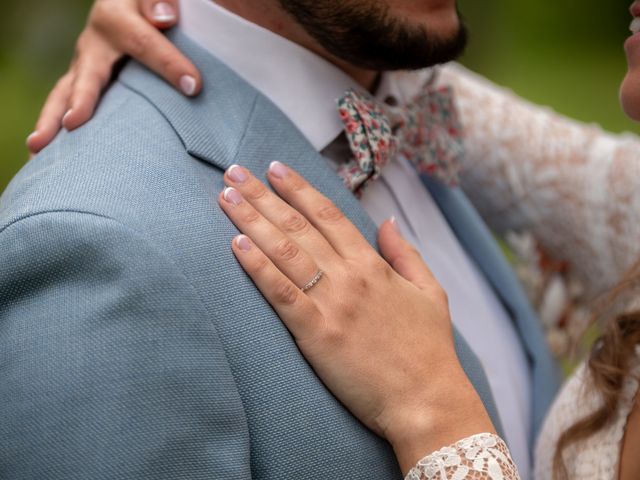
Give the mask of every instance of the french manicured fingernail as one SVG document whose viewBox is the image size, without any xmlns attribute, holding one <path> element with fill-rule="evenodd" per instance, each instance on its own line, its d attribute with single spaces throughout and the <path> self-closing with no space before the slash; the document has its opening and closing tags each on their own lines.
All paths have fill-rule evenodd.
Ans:
<svg viewBox="0 0 640 480">
<path fill-rule="evenodd" d="M 241 195 L 238 191 L 233 188 L 229 187 L 226 187 L 223 193 L 223 196 L 224 200 L 236 206 L 240 204 L 243 200 Z"/>
<path fill-rule="evenodd" d="M 33 138 L 34 138 L 38 135 L 38 131 L 34 131 L 27 137 L 26 142 L 28 146 L 29 144 Z"/>
<path fill-rule="evenodd" d="M 244 170 L 240 166 L 236 165 L 232 165 L 227 171 L 228 176 L 233 182 L 238 183 L 244 183 L 248 178 L 248 176 Z"/>
<path fill-rule="evenodd" d="M 251 250 L 251 243 L 247 236 L 243 235 L 241 235 L 235 238 L 237 247 L 243 252 L 247 252 Z"/>
<path fill-rule="evenodd" d="M 275 161 L 270 164 L 269 170 L 273 176 L 279 179 L 283 179 L 287 177 L 289 173 L 288 169 L 285 165 L 277 161 Z"/>
<path fill-rule="evenodd" d="M 72 113 L 73 110 L 71 109 L 69 109 L 65 114 L 62 119 L 62 121 L 63 127 L 66 122 L 68 118 Z"/>
<path fill-rule="evenodd" d="M 185 95 L 190 96 L 194 95 L 196 88 L 196 82 L 195 78 L 189 75 L 185 75 L 180 78 L 179 84 L 182 91 Z"/>
<path fill-rule="evenodd" d="M 397 233 L 400 233 L 399 225 L 395 216 L 392 216 L 389 220 L 392 226 Z"/>
<path fill-rule="evenodd" d="M 152 11 L 152 15 L 154 20 L 161 23 L 172 22 L 176 20 L 176 14 L 173 6 L 168 3 L 164 2 L 159 2 L 154 5 Z"/>
</svg>

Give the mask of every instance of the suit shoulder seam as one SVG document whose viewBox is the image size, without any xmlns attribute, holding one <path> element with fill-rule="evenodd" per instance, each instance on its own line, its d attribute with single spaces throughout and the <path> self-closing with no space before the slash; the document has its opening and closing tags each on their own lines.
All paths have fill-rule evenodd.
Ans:
<svg viewBox="0 0 640 480">
<path fill-rule="evenodd" d="M 124 226 L 124 224 L 122 224 L 113 218 L 108 216 L 93 212 L 76 209 L 54 209 L 50 210 L 44 210 L 21 215 L 15 218 L 0 228 L 0 235 L 13 226 L 26 220 L 36 217 L 59 213 L 72 213 L 80 215 L 92 216 L 95 217 L 113 221 Z"/>
<path fill-rule="evenodd" d="M 210 323 L 218 335 L 216 326 L 211 317 L 211 313 L 197 290 L 184 272 L 164 250 L 153 242 L 142 232 L 112 217 L 88 210 L 72 209 L 53 209 L 29 213 L 21 216 L 13 220 L 3 227 L 0 227 L 0 236 L 8 229 L 13 226 L 32 218 L 54 214 L 63 214 L 67 213 L 76 214 L 80 216 L 88 216 L 106 220 L 112 223 L 136 237 L 155 251 L 163 260 L 167 264 L 176 272 L 191 292 L 192 296 L 198 305 L 198 311 L 200 315 L 204 316 L 206 321 Z M 233 368 L 227 360 L 228 366 L 232 374 L 239 395 L 239 390 Z M 224 345 L 221 340 L 220 343 L 226 359 L 229 359 Z M 240 396 L 244 411 L 246 416 L 246 407 Z M 248 422 L 245 427 L 248 429 Z"/>
</svg>

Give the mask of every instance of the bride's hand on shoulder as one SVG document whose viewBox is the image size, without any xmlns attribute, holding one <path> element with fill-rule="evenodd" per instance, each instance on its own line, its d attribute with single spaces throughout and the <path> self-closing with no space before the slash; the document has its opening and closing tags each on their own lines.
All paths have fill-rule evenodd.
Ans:
<svg viewBox="0 0 640 480">
<path fill-rule="evenodd" d="M 479 398 L 462 369 L 455 351 L 447 296 L 415 249 L 402 238 L 393 221 L 387 221 L 380 228 L 378 241 L 382 256 L 375 250 L 337 207 L 294 171 L 281 163 L 273 162 L 267 176 L 277 195 L 244 168 L 234 165 L 225 174 L 226 189 L 219 196 L 219 205 L 242 234 L 233 240 L 232 248 L 240 263 L 289 329 L 302 353 L 325 384 L 348 409 L 366 425 L 391 443 L 405 474 L 420 459 L 438 449 L 474 434 L 493 431 L 493 426 Z"/>
<path fill-rule="evenodd" d="M 186 95 L 191 96 L 198 94 L 201 88 L 201 77 L 195 66 L 159 31 L 174 26 L 179 18 L 178 0 L 96 0 L 91 10 L 87 23 L 76 44 L 74 56 L 68 71 L 57 83 L 49 95 L 42 109 L 34 131 L 27 139 L 27 146 L 31 153 L 37 153 L 51 142 L 62 127 L 72 131 L 87 122 L 92 116 L 103 90 L 110 80 L 116 64 L 125 56 L 130 56 L 141 62 L 160 75 Z"/>
</svg>

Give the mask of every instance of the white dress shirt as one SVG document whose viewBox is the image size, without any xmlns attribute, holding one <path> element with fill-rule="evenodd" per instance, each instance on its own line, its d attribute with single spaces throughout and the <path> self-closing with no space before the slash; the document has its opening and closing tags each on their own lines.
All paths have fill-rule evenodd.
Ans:
<svg viewBox="0 0 640 480">
<path fill-rule="evenodd" d="M 530 478 L 529 441 L 531 410 L 531 390 L 530 371 L 523 348 L 511 320 L 489 285 L 462 247 L 429 193 L 424 187 L 410 162 L 400 156 L 385 168 L 380 179 L 365 190 L 361 204 L 377 225 L 394 215 L 403 235 L 416 246 L 440 283 L 448 294 L 453 322 L 465 338 L 484 366 L 505 431 L 506 439 L 523 480 Z M 335 102 L 348 88 L 358 86 L 354 80 L 336 67 L 303 47 L 231 13 L 209 0 L 181 0 L 181 31 L 227 65 L 280 108 L 318 151 L 324 150 L 341 134 L 343 125 L 338 115 Z M 376 96 L 382 100 L 390 96 L 402 103 L 410 102 L 431 72 L 421 71 L 383 74 Z"/>
</svg>

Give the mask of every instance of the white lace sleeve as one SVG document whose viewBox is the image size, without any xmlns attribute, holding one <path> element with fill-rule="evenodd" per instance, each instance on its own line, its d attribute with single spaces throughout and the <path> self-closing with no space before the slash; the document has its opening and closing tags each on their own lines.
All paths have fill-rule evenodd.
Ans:
<svg viewBox="0 0 640 480">
<path fill-rule="evenodd" d="M 465 130 L 467 145 L 467 155 L 462 182 L 473 202 L 496 231 L 529 230 L 548 251 L 558 258 L 566 259 L 593 293 L 612 286 L 640 255 L 640 138 L 632 134 L 616 135 L 608 134 L 597 126 L 583 124 L 566 118 L 548 109 L 534 105 L 453 63 L 442 70 L 441 79 L 454 85 Z"/>
<path fill-rule="evenodd" d="M 506 445 L 502 439 L 493 434 L 483 433 L 464 439 L 449 447 L 444 448 L 424 458 L 410 471 L 404 480 L 455 480 L 519 480 L 520 477 Z"/>
<path fill-rule="evenodd" d="M 556 262 L 559 270 L 570 271 L 571 277 L 578 282 L 583 298 L 592 298 L 614 286 L 633 263 L 640 257 L 640 137 L 631 134 L 611 135 L 595 125 L 589 125 L 568 119 L 549 109 L 532 104 L 456 64 L 449 64 L 442 69 L 439 82 L 453 84 L 465 132 L 467 154 L 461 180 L 463 188 L 493 230 L 503 237 L 510 232 L 525 232 L 533 237 L 537 246 Z"/>
</svg>

